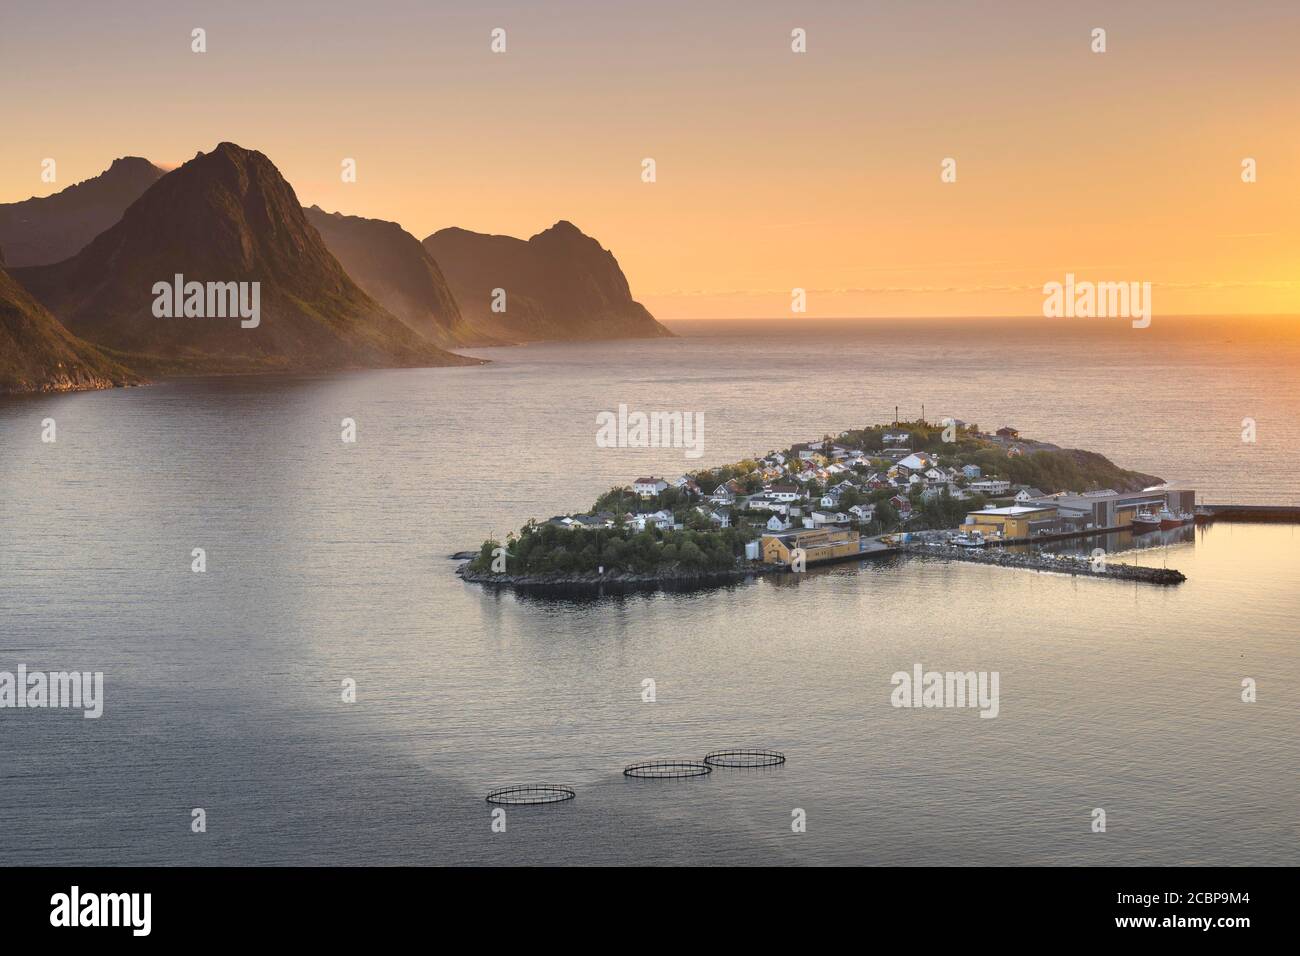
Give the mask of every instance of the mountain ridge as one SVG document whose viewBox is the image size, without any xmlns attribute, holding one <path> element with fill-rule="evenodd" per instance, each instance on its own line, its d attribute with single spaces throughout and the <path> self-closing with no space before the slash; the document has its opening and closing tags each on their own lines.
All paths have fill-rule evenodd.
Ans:
<svg viewBox="0 0 1300 956">
<path fill-rule="evenodd" d="M 479 233 L 453 226 L 439 230 L 424 239 L 423 244 L 441 268 L 468 324 L 481 333 L 512 342 L 670 337 L 674 335 L 632 298 L 629 285 L 613 254 L 570 221 L 563 219 L 525 240 L 510 236 Z M 494 289 L 505 289 L 505 312 L 493 311 Z"/>
<path fill-rule="evenodd" d="M 67 261 L 13 270 L 13 275 L 72 332 L 93 343 L 129 356 L 133 366 L 160 374 L 482 364 L 480 360 L 452 354 L 427 341 L 373 300 L 350 278 L 306 216 L 292 188 L 264 154 L 225 141 L 160 178 L 126 209 L 121 220 Z M 153 313 L 155 283 L 170 283 L 178 273 L 189 283 L 258 283 L 262 313 L 257 328 L 243 328 L 236 318 L 157 318 Z"/>
<path fill-rule="evenodd" d="M 475 333 L 464 320 L 457 302 L 439 266 L 420 241 L 396 222 L 326 211 L 316 204 L 305 208 L 307 219 L 320 233 L 325 244 L 347 272 L 365 292 L 422 336 L 443 347 L 502 344 Z"/>
<path fill-rule="evenodd" d="M 8 266 L 12 268 L 55 263 L 75 255 L 99 234 L 119 221 L 127 208 L 167 172 L 141 157 L 127 156 L 114 159 L 108 168 L 97 176 L 76 183 L 48 196 L 31 198 L 17 202 L 0 204 L 0 248 L 4 248 Z"/>
</svg>

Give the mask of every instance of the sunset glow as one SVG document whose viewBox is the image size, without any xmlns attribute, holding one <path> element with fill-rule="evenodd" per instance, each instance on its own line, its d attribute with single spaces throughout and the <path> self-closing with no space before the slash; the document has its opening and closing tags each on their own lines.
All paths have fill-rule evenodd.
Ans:
<svg viewBox="0 0 1300 956">
<path fill-rule="evenodd" d="M 0 202 L 48 194 L 101 172 L 115 157 L 135 154 L 172 167 L 226 139 L 263 152 L 277 164 L 305 204 L 399 222 L 419 239 L 447 225 L 526 237 L 567 218 L 615 252 L 636 296 L 660 319 L 789 316 L 791 289 L 806 288 L 809 317 L 1027 315 L 1040 312 L 1044 283 L 1065 277 L 1152 283 L 1156 312 L 1162 314 L 1300 313 L 1300 134 L 1296 122 L 1300 9 L 1294 3 L 1253 4 L 1248 11 L 1217 3 L 985 4 L 665 4 L 626 8 L 605 3 L 491 4 L 173 4 L 129 23 L 108 6 L 84 5 L 76 18 L 56 17 L 49 5 L 23 0 L 6 5 L 0 50 L 7 68 L 9 135 L 0 142 Z M 187 37 L 196 24 L 207 29 L 209 53 L 192 56 Z M 489 31 L 508 29 L 509 54 L 489 55 Z M 808 54 L 791 53 L 790 30 L 807 30 Z M 357 183 L 340 182 L 340 162 L 357 159 Z M 45 157 L 58 160 L 57 183 L 39 179 Z M 1107 30 L 1106 53 L 1090 51 L 1090 31 Z M 940 182 L 940 163 L 955 158 L 957 182 Z M 645 157 L 657 161 L 656 182 L 639 178 Z M 1241 181 L 1245 158 L 1256 160 L 1257 182 Z"/>
</svg>

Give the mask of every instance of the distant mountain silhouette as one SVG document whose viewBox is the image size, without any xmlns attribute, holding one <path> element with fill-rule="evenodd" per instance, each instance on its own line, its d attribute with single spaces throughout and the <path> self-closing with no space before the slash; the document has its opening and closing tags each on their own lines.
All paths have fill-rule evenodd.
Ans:
<svg viewBox="0 0 1300 956">
<path fill-rule="evenodd" d="M 13 270 L 13 274 L 73 332 L 94 343 L 125 353 L 133 367 L 164 373 L 447 365 L 479 362 L 438 349 L 376 303 L 353 282 L 307 220 L 292 188 L 265 155 L 223 142 L 159 179 L 127 210 L 120 221 L 75 256 L 57 264 Z M 238 318 L 160 318 L 153 315 L 155 283 L 171 283 L 178 273 L 186 283 L 260 283 L 260 326 L 245 329 Z"/>
<path fill-rule="evenodd" d="M 77 253 L 96 236 L 119 221 L 127 208 L 166 172 L 139 156 L 115 159 L 109 169 L 96 177 L 70 186 L 55 194 L 0 205 L 0 247 L 10 268 L 59 262 Z"/>
<path fill-rule="evenodd" d="M 481 234 L 454 227 L 438 231 L 425 239 L 423 244 L 443 270 L 466 322 L 479 333 L 512 342 L 672 336 L 644 307 L 632 299 L 628 283 L 612 254 L 568 221 L 561 221 L 526 241 L 506 236 Z M 505 312 L 492 312 L 493 289 L 505 289 Z"/>
<path fill-rule="evenodd" d="M 140 378 L 94 346 L 73 336 L 42 306 L 0 267 L 0 392 L 46 392 L 104 388 L 140 382 Z"/>
<path fill-rule="evenodd" d="M 305 210 L 308 221 L 319 231 L 328 249 L 337 258 L 348 274 L 364 291 L 414 330 L 439 345 L 492 344 L 488 338 L 474 332 L 463 319 L 457 303 L 439 266 L 418 239 L 393 222 L 327 212 L 314 205 Z"/>
</svg>

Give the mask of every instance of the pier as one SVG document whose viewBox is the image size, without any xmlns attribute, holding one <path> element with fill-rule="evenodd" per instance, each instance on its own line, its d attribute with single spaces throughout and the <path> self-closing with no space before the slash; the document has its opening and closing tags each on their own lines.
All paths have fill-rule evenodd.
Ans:
<svg viewBox="0 0 1300 956">
<path fill-rule="evenodd" d="M 1300 506 L 1268 505 L 1203 504 L 1198 507 L 1198 512 L 1207 516 L 1208 520 L 1220 520 L 1240 522 L 1285 523 L 1300 523 Z"/>
</svg>

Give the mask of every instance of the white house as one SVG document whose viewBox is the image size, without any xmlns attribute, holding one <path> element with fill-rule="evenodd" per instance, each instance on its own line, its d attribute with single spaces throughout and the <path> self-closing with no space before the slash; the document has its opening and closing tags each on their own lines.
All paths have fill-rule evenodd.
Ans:
<svg viewBox="0 0 1300 956">
<path fill-rule="evenodd" d="M 874 520 L 874 505 L 866 504 L 853 505 L 849 510 L 849 514 L 853 516 L 858 520 L 864 522 L 870 522 Z"/>
<path fill-rule="evenodd" d="M 656 512 L 630 515 L 627 521 L 628 525 L 637 531 L 643 531 L 648 526 L 652 525 L 663 530 L 670 530 L 674 528 L 674 519 L 672 513 L 666 510 L 661 510 Z"/>
<path fill-rule="evenodd" d="M 633 485 L 633 491 L 640 496 L 644 498 L 653 497 L 669 487 L 668 482 L 661 478 L 652 477 L 637 478 Z"/>
<path fill-rule="evenodd" d="M 1015 499 L 1018 503 L 1021 503 L 1045 497 L 1045 493 L 1040 489 L 1032 487 L 1023 488 L 1016 494 Z"/>
<path fill-rule="evenodd" d="M 934 464 L 934 459 L 925 452 L 917 452 L 908 455 L 900 460 L 896 466 L 902 474 L 907 474 L 923 471 Z"/>
<path fill-rule="evenodd" d="M 768 521 L 766 526 L 769 531 L 778 532 L 790 529 L 791 523 L 787 520 L 777 515 L 773 515 Z"/>
<path fill-rule="evenodd" d="M 962 467 L 962 472 L 965 477 L 969 479 L 979 479 L 982 473 L 979 466 L 971 464 L 967 464 Z"/>
<path fill-rule="evenodd" d="M 1010 481 L 999 479 L 984 479 L 972 482 L 968 486 L 971 491 L 989 495 L 1004 495 L 1010 492 L 1011 485 Z"/>
</svg>

